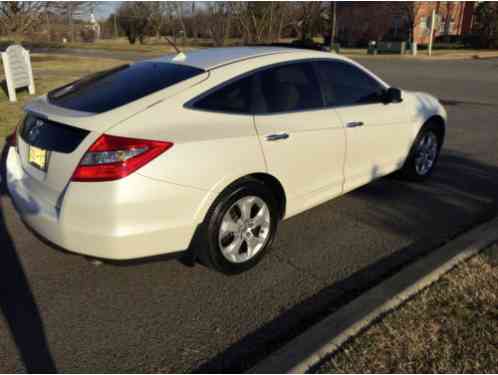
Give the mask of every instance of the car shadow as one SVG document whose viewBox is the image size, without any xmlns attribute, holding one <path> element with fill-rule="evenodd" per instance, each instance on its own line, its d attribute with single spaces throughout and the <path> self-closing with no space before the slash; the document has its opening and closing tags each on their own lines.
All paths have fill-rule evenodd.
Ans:
<svg viewBox="0 0 498 375">
<path fill-rule="evenodd" d="M 498 167 L 481 163 L 470 159 L 464 154 L 448 150 L 441 155 L 438 167 L 428 183 L 410 183 L 398 180 L 393 176 L 381 179 L 348 194 L 348 199 L 358 200 L 367 200 L 374 208 L 368 218 L 363 218 L 369 225 L 402 234 L 409 234 L 416 229 L 427 228 L 427 235 L 419 237 L 407 246 L 396 251 L 390 255 L 386 256 L 339 281 L 322 289 L 316 294 L 285 311 L 274 319 L 244 337 L 221 353 L 194 369 L 193 373 L 245 372 L 266 356 L 282 347 L 284 344 L 324 318 L 347 304 L 357 297 L 420 258 L 427 255 L 453 238 L 477 225 L 493 218 L 498 211 Z M 432 217 L 430 210 L 423 213 L 424 206 L 436 210 L 451 210 L 466 217 L 440 228 L 440 233 L 430 228 L 438 218 Z M 467 215 L 463 204 L 470 202 L 477 207 L 475 215 Z M 407 286 L 399 285 L 400 290 Z M 374 168 L 372 175 L 378 173 Z"/>
<path fill-rule="evenodd" d="M 30 373 L 56 373 L 56 367 L 48 345 L 41 316 L 20 259 L 17 253 L 15 245 L 6 226 L 1 200 L 0 202 L 0 241 L 1 245 L 0 260 L 0 309 L 8 325 L 9 329 L 26 369 Z M 7 194 L 6 181 L 6 170 L 5 165 L 8 149 L 7 143 L 3 148 L 1 155 L 0 170 L 0 199 L 4 199 Z"/>
</svg>

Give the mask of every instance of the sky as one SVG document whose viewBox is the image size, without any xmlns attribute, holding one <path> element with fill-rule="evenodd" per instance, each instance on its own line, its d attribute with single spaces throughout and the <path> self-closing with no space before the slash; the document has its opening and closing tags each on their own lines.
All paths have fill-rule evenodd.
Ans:
<svg viewBox="0 0 498 375">
<path fill-rule="evenodd" d="M 118 1 L 98 1 L 97 3 L 98 5 L 96 10 L 95 15 L 98 20 L 102 20 L 107 18 L 110 14 L 112 14 L 119 5 L 122 2 Z"/>
</svg>

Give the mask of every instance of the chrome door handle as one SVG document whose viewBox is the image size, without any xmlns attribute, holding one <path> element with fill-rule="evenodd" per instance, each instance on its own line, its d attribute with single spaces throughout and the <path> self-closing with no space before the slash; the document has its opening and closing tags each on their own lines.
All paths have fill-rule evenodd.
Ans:
<svg viewBox="0 0 498 375">
<path fill-rule="evenodd" d="M 364 123 L 360 121 L 356 121 L 358 122 L 350 122 L 346 124 L 346 127 L 351 128 L 359 127 L 364 125 Z"/>
<path fill-rule="evenodd" d="M 287 133 L 281 133 L 277 134 L 271 134 L 266 136 L 266 140 L 269 141 L 273 141 L 284 140 L 289 138 L 289 134 Z"/>
</svg>

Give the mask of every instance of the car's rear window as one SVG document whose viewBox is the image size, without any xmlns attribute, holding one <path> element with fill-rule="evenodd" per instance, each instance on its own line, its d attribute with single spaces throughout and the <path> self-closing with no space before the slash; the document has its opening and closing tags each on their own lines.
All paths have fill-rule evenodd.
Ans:
<svg viewBox="0 0 498 375">
<path fill-rule="evenodd" d="M 99 113 L 108 111 L 139 99 L 177 83 L 202 73 L 204 71 L 194 67 L 176 64 L 160 62 L 142 62 L 134 64 L 120 66 L 107 71 L 97 73 L 52 91 L 48 95 L 48 99 L 51 103 L 64 108 L 86 112 Z"/>
</svg>

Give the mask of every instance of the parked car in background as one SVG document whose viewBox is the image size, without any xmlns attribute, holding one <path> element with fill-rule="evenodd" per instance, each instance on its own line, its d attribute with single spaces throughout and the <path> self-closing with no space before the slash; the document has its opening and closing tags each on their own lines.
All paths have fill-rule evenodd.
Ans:
<svg viewBox="0 0 498 375">
<path fill-rule="evenodd" d="M 393 88 L 359 64 L 338 55 L 318 51 L 263 47 L 239 47 L 201 50 L 127 65 L 93 75 L 55 90 L 27 105 L 7 158 L 8 188 L 19 212 L 26 223 L 43 237 L 65 249 L 92 257 L 108 259 L 126 259 L 139 258 L 189 249 L 204 263 L 224 273 L 237 273 L 253 267 L 265 255 L 273 240 L 279 222 L 394 171 L 411 180 L 422 181 L 432 174 L 444 139 L 447 117 L 443 106 L 431 95 Z"/>
</svg>

